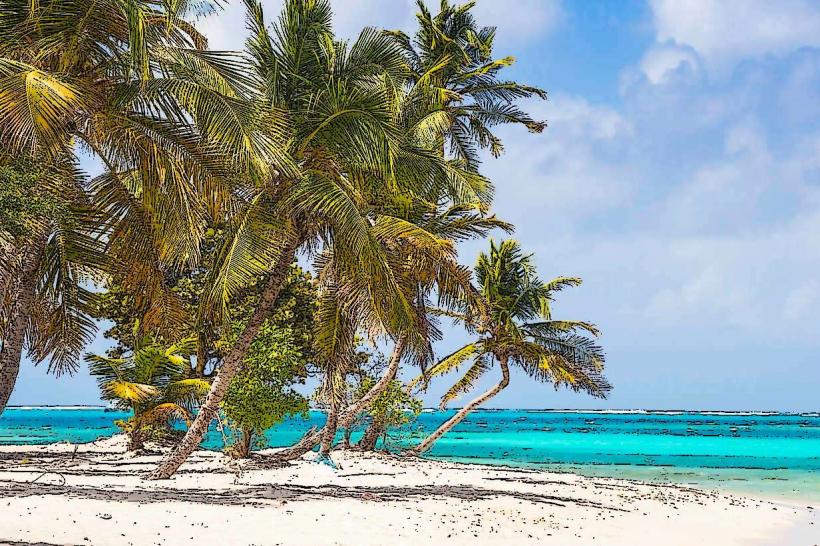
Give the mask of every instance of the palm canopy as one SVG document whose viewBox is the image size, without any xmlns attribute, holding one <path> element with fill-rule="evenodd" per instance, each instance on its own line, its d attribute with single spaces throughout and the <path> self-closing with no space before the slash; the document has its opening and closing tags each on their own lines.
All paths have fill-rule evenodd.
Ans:
<svg viewBox="0 0 820 546">
<path fill-rule="evenodd" d="M 227 236 L 209 282 L 210 289 L 202 307 L 202 315 L 218 322 L 233 294 L 267 271 L 285 271 L 301 249 L 313 256 L 332 255 L 334 281 L 326 283 L 329 296 L 339 287 L 346 300 L 320 302 L 320 309 L 332 309 L 337 303 L 351 310 L 354 302 L 368 301 L 365 307 L 381 330 L 393 340 L 420 327 L 409 295 L 403 287 L 382 240 L 412 233 L 415 240 L 426 240 L 433 252 L 451 252 L 450 243 L 425 234 L 423 229 L 408 222 L 403 211 L 417 203 L 489 195 L 489 184 L 482 176 L 440 156 L 435 136 L 406 109 L 407 66 L 399 47 L 388 35 L 366 28 L 353 43 L 336 40 L 332 33 L 330 3 L 326 0 L 289 0 L 275 25 L 267 26 L 261 6 L 254 0 L 246 0 L 250 35 L 246 46 L 253 84 L 251 100 L 264 115 L 276 120 L 294 169 L 285 170 L 274 164 L 265 180 L 241 179 L 236 211 L 226 223 Z M 255 312 L 223 364 L 212 391 L 177 454 L 171 454 L 153 476 L 169 476 L 185 453 L 194 448 L 231 377 L 241 368 L 242 357 L 281 287 L 281 278 L 271 275 Z M 350 346 L 351 318 L 327 323 L 327 338 L 331 350 Z"/>
<path fill-rule="evenodd" d="M 471 11 L 476 2 L 454 5 L 447 0 L 442 0 L 439 11 L 434 17 L 422 0 L 417 0 L 419 29 L 412 38 L 400 30 L 388 33 L 402 49 L 410 69 L 410 82 L 423 89 L 438 102 L 445 117 L 446 131 L 442 136 L 454 157 L 473 169 L 478 166 L 480 150 L 489 148 L 494 157 L 503 153 L 503 142 L 491 131 L 495 126 L 506 124 L 520 124 L 535 132 L 541 132 L 546 124 L 534 119 L 520 108 L 515 102 L 531 97 L 546 98 L 546 92 L 538 88 L 499 78 L 500 72 L 515 62 L 513 57 L 493 58 L 495 27 L 479 27 Z"/>
<path fill-rule="evenodd" d="M 93 233 L 95 222 L 89 207 L 89 197 L 80 173 L 71 161 L 39 165 L 26 160 L 4 161 L 0 157 L 0 340 L 10 337 L 16 320 L 25 320 L 25 332 L 20 349 L 26 348 L 35 362 L 49 360 L 49 371 L 59 374 L 76 370 L 83 349 L 93 336 L 95 328 L 90 313 L 96 301 L 96 295 L 88 287 L 106 267 L 107 261 L 103 247 Z"/>
<path fill-rule="evenodd" d="M 435 202 L 440 199 L 478 198 L 489 194 L 488 180 L 436 155 L 435 139 L 418 121 L 424 115 L 412 110 L 403 86 L 408 76 L 405 60 L 394 40 L 372 29 L 366 29 L 351 43 L 335 40 L 330 23 L 331 11 L 328 1 L 290 1 L 274 26 L 267 27 L 260 4 L 247 0 L 249 35 L 247 47 L 256 92 L 254 99 L 261 109 L 278 116 L 298 173 L 275 173 L 267 183 L 246 186 L 242 208 L 230 224 L 231 236 L 223 251 L 222 267 L 214 274 L 210 312 L 218 313 L 229 297 L 278 259 L 283 241 L 297 241 L 297 245 L 317 254 L 331 246 L 337 268 L 364 283 L 362 288 L 377 305 L 382 324 L 391 335 L 413 326 L 412 308 L 389 265 L 381 240 L 387 232 L 424 231 L 406 222 L 403 212 L 413 202 Z"/>
<path fill-rule="evenodd" d="M 191 410 L 207 391 L 210 385 L 207 381 L 189 377 L 191 369 L 187 355 L 194 351 L 195 341 L 193 337 L 168 346 L 162 346 L 149 339 L 142 340 L 132 353 L 121 358 L 115 358 L 93 354 L 85 355 L 91 375 L 96 377 L 103 399 L 114 402 L 119 408 L 133 410 L 135 418 L 151 420 L 155 417 L 167 419 L 170 415 L 189 421 Z"/>
<path fill-rule="evenodd" d="M 166 270 L 197 264 L 201 240 L 210 222 L 223 220 L 235 207 L 234 179 L 267 177 L 271 163 L 286 171 L 290 163 L 275 124 L 255 110 L 248 96 L 250 83 L 236 54 L 206 51 L 206 40 L 188 20 L 212 8 L 208 2 L 197 3 L 148 0 L 46 0 L 42 1 L 0 0 L 0 128 L 0 143 L 9 155 L 26 156 L 41 162 L 75 161 L 78 150 L 85 149 L 102 161 L 105 171 L 88 185 L 92 208 L 97 214 L 96 236 L 107 243 L 110 263 L 137 295 L 153 304 L 143 323 L 146 327 L 159 328 L 172 323 L 181 306 L 164 287 L 163 276 Z"/>
<path fill-rule="evenodd" d="M 481 253 L 475 267 L 477 289 L 485 303 L 482 316 L 472 320 L 468 325 L 478 333 L 479 338 L 442 359 L 427 374 L 416 379 L 414 384 L 455 370 L 467 362 L 473 361 L 466 372 L 442 397 L 442 407 L 455 398 L 471 390 L 479 378 L 491 369 L 494 360 L 503 366 L 514 365 L 536 381 L 551 383 L 557 388 L 563 386 L 604 398 L 612 387 L 603 376 L 604 353 L 594 339 L 599 335 L 598 329 L 591 323 L 573 320 L 557 320 L 552 317 L 551 307 L 556 291 L 582 283 L 579 278 L 559 277 L 545 283 L 537 277 L 531 255 L 524 254 L 518 243 L 512 240 L 506 240 L 499 243 L 491 242 L 489 253 Z"/>
</svg>

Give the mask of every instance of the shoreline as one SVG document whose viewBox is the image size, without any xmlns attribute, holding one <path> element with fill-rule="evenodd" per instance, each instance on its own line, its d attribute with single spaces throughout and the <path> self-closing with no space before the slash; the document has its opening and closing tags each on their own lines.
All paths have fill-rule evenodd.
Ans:
<svg viewBox="0 0 820 546">
<path fill-rule="evenodd" d="M 0 527 L 0 541 L 57 544 L 182 544 L 207 543 L 246 544 L 575 544 L 638 545 L 647 544 L 816 544 L 820 529 L 816 506 L 672 484 L 658 484 L 619 478 L 592 478 L 570 473 L 340 451 L 333 454 L 342 467 L 338 472 L 311 461 L 312 454 L 291 464 L 276 466 L 265 463 L 266 449 L 247 462 L 228 461 L 220 453 L 202 450 L 171 480 L 150 483 L 141 478 L 156 462 L 161 454 L 137 455 L 126 452 L 124 438 L 117 436 L 88 444 L 0 445 L 0 503 L 4 503 Z"/>
<path fill-rule="evenodd" d="M 558 413 L 618 415 L 696 415 L 719 416 L 778 416 L 776 415 L 815 417 L 820 416 L 820 411 L 743 410 L 687 409 L 648 409 L 644 408 L 628 409 L 588 409 L 566 408 L 503 408 L 483 407 L 474 411 L 478 412 L 499 412 L 516 411 L 526 413 Z M 120 411 L 105 404 L 83 404 L 49 405 L 23 404 L 19 405 L 7 405 L 5 409 L 30 410 L 42 409 L 63 410 L 108 409 L 115 411 Z M 423 407 L 422 412 L 428 413 L 441 411 L 437 406 Z M 309 411 L 325 413 L 322 409 L 312 407 Z M 461 408 L 457 406 L 451 406 L 447 411 L 456 411 Z"/>
</svg>

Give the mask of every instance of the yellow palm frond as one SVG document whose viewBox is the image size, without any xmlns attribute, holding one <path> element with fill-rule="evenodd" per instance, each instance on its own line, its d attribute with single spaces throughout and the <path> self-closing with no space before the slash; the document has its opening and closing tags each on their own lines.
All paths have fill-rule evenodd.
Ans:
<svg viewBox="0 0 820 546">
<path fill-rule="evenodd" d="M 84 105 L 81 93 L 74 85 L 54 75 L 22 62 L 0 58 L 0 112 L 4 113 L 0 119 L 0 140 L 6 149 L 12 152 L 31 154 L 37 148 L 49 154 L 66 151 L 70 148 L 70 126 L 76 114 Z"/>
<path fill-rule="evenodd" d="M 159 391 L 157 387 L 150 385 L 120 380 L 113 380 L 102 385 L 102 389 L 104 398 L 109 399 L 123 400 L 131 402 L 142 402 L 152 397 L 157 395 Z"/>
<path fill-rule="evenodd" d="M 423 382 L 425 388 L 431 378 L 438 376 L 444 375 L 456 369 L 465 362 L 479 354 L 483 347 L 478 343 L 470 343 L 448 355 L 441 360 L 425 373 L 421 374 L 407 384 L 407 389 L 412 390 L 418 384 Z"/>
</svg>

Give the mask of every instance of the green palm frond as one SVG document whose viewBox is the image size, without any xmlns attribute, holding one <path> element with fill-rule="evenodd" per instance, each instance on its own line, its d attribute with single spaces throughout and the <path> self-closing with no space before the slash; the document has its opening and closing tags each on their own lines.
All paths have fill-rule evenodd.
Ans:
<svg viewBox="0 0 820 546">
<path fill-rule="evenodd" d="M 209 391 L 211 386 L 210 382 L 206 380 L 197 378 L 188 378 L 170 382 L 163 391 L 163 398 L 168 401 L 181 406 L 190 410 L 202 403 Z"/>
<path fill-rule="evenodd" d="M 583 321 L 567 320 L 550 320 L 541 322 L 527 323 L 523 327 L 530 335 L 540 337 L 549 337 L 566 333 L 583 331 L 597 338 L 601 333 L 597 326 L 591 323 Z"/>
<path fill-rule="evenodd" d="M 466 371 L 464 375 L 449 388 L 441 398 L 440 409 L 445 409 L 448 403 L 462 395 L 471 391 L 480 377 L 492 368 L 487 355 L 480 355 L 475 361 L 471 367 Z"/>
<path fill-rule="evenodd" d="M 89 354 L 85 356 L 91 375 L 96 378 L 104 399 L 116 401 L 121 405 L 134 410 L 137 414 L 156 406 L 164 401 L 193 406 L 198 402 L 209 387 L 208 383 L 198 379 L 189 379 L 185 376 L 190 372 L 189 354 L 195 350 L 193 338 L 187 338 L 173 345 L 161 346 L 149 339 L 137 346 L 131 354 L 123 358 L 111 358 L 99 355 Z"/>
<path fill-rule="evenodd" d="M 421 382 L 425 389 L 431 378 L 444 375 L 458 369 L 464 362 L 479 355 L 483 349 L 480 343 L 469 343 L 443 358 L 436 364 L 424 373 L 409 382 L 407 388 L 412 389 Z"/>
</svg>

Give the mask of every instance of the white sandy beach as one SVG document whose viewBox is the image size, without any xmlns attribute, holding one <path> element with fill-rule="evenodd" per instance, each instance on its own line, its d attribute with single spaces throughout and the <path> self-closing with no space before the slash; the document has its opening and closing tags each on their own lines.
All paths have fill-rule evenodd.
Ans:
<svg viewBox="0 0 820 546">
<path fill-rule="evenodd" d="M 582 477 L 575 475 L 337 452 L 333 455 L 343 468 L 337 471 L 306 459 L 282 467 L 266 467 L 264 453 L 240 467 L 217 453 L 201 451 L 171 481 L 149 482 L 140 478 L 159 457 L 126 453 L 123 438 L 116 437 L 88 445 L 0 446 L 0 543 L 6 544 L 259 545 L 503 544 L 610 545 L 815 545 L 820 543 L 818 510 L 803 503 L 757 499 L 672 485 L 653 485 L 624 480 Z"/>
</svg>

